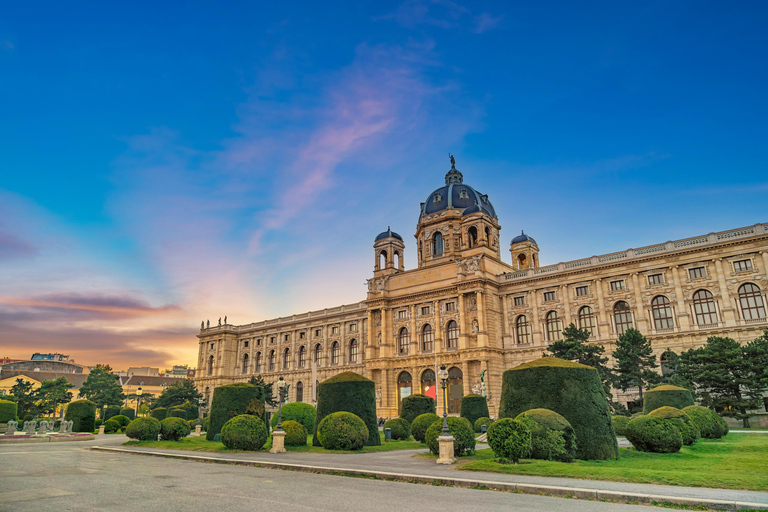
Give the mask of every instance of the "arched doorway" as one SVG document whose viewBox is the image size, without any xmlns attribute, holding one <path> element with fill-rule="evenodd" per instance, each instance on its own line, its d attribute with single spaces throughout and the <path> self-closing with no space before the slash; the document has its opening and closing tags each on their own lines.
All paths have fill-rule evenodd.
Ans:
<svg viewBox="0 0 768 512">
<path fill-rule="evenodd" d="M 448 413 L 459 413 L 460 411 L 461 400 L 463 397 L 463 375 L 461 370 L 457 367 L 450 368 L 447 382 L 448 400 Z"/>
<path fill-rule="evenodd" d="M 437 400 L 435 376 L 434 370 L 428 369 L 422 373 L 421 378 L 421 392 L 425 395 Z"/>
<path fill-rule="evenodd" d="M 400 410 L 402 399 L 407 397 L 412 394 L 412 377 L 410 373 L 406 371 L 404 371 L 399 374 L 398 379 L 398 412 Z"/>
</svg>

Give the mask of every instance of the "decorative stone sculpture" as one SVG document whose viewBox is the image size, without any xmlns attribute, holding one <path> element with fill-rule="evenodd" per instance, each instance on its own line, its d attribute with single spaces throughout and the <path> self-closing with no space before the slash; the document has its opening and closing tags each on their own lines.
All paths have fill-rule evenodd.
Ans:
<svg viewBox="0 0 768 512">
<path fill-rule="evenodd" d="M 34 435 L 35 433 L 36 421 L 32 420 L 33 421 L 26 421 L 25 420 L 23 429 L 25 434 L 30 435 Z"/>
<path fill-rule="evenodd" d="M 50 429 L 50 427 L 49 422 L 44 420 L 40 422 L 39 426 L 38 433 L 39 434 L 43 435 L 48 433 Z"/>
<path fill-rule="evenodd" d="M 68 434 L 72 433 L 73 423 L 73 421 L 62 420 L 62 421 L 59 428 L 59 434 Z"/>
<path fill-rule="evenodd" d="M 7 428 L 6 435 L 14 435 L 17 430 L 18 424 L 18 422 L 14 420 L 10 420 L 12 421 L 7 422 Z"/>
<path fill-rule="evenodd" d="M 203 321 L 201 321 L 201 330 L 204 330 L 205 328 L 205 322 Z"/>
</svg>

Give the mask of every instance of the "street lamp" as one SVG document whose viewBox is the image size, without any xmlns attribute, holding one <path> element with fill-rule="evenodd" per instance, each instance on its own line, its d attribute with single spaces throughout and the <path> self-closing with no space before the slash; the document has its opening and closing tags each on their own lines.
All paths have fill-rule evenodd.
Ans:
<svg viewBox="0 0 768 512">
<path fill-rule="evenodd" d="M 140 387 L 139 386 L 136 392 L 136 417 L 138 417 L 138 411 L 140 400 L 140 399 L 142 392 L 142 388 Z"/>
<path fill-rule="evenodd" d="M 282 431 L 281 414 L 281 407 L 285 397 L 286 382 L 282 376 L 280 376 L 278 382 L 279 399 L 278 406 L 279 404 L 278 414 L 278 420 L 276 428 L 277 431 Z"/>
<path fill-rule="evenodd" d="M 444 407 L 443 420 L 443 424 L 442 435 L 450 435 L 449 428 L 447 422 L 447 406 L 446 391 L 447 381 L 449 374 L 444 364 L 442 364 L 438 373 L 438 376 L 441 381 L 442 390 L 443 396 Z"/>
</svg>

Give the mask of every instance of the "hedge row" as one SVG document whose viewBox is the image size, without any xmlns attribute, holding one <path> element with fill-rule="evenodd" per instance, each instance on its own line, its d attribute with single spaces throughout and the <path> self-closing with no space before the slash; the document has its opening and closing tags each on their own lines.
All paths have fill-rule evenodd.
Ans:
<svg viewBox="0 0 768 512">
<path fill-rule="evenodd" d="M 231 419 L 237 416 L 249 414 L 256 416 L 264 424 L 265 404 L 265 396 L 263 387 L 244 383 L 240 383 L 216 387 L 214 390 L 209 423 L 206 430 L 206 439 L 212 441 L 216 434 L 222 433 L 222 427 Z"/>
<path fill-rule="evenodd" d="M 381 444 L 378 428 L 376 412 L 375 385 L 373 381 L 353 372 L 343 372 L 319 384 L 318 389 L 318 400 L 316 421 L 314 429 L 313 446 L 321 446 L 322 444 L 318 436 L 318 428 L 323 419 L 330 414 L 338 412 L 349 412 L 359 417 L 366 425 L 368 438 L 365 444 L 371 446 L 376 446 Z"/>
</svg>

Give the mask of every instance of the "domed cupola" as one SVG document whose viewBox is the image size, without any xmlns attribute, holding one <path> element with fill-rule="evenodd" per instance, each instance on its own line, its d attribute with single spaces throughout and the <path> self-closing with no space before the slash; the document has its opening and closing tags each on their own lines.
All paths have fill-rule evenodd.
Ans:
<svg viewBox="0 0 768 512">
<path fill-rule="evenodd" d="M 510 251 L 512 258 L 512 265 L 515 270 L 525 270 L 529 268 L 539 268 L 539 248 L 536 242 L 533 238 L 521 231 L 521 235 L 516 236 L 511 240 Z"/>
<path fill-rule="evenodd" d="M 404 270 L 404 243 L 403 238 L 388 226 L 387 230 L 377 235 L 374 242 L 375 255 L 374 276 L 393 274 Z"/>
<path fill-rule="evenodd" d="M 456 169 L 454 156 L 450 155 L 452 168 L 445 175 L 445 186 L 433 191 L 425 202 L 421 204 L 420 218 L 442 211 L 456 209 L 468 214 L 480 211 L 496 219 L 495 209 L 489 200 L 488 195 L 480 193 L 470 186 L 464 183 L 462 173 Z"/>
<path fill-rule="evenodd" d="M 392 231 L 390 227 L 388 225 L 388 230 L 383 232 L 376 236 L 375 241 L 381 240 L 390 237 L 396 238 L 397 239 L 403 241 L 403 238 L 397 233 Z"/>
</svg>

